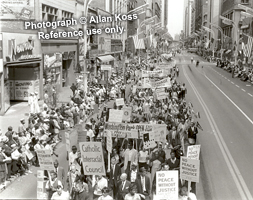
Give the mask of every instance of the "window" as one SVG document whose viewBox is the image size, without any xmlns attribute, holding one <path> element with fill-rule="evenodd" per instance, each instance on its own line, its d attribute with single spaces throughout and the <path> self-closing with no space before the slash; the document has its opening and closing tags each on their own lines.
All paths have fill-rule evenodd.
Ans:
<svg viewBox="0 0 253 200">
<path fill-rule="evenodd" d="M 249 0 L 241 0 L 241 3 L 244 4 L 249 4 Z"/>
<path fill-rule="evenodd" d="M 42 21 L 48 21 L 50 22 L 57 21 L 58 15 L 58 9 L 44 4 L 42 4 Z M 48 28 L 47 28 L 44 30 L 48 32 L 52 30 L 52 28 L 50 27 Z"/>
<path fill-rule="evenodd" d="M 70 19 L 73 18 L 73 13 L 68 12 L 63 10 L 62 13 L 62 20 Z"/>
</svg>

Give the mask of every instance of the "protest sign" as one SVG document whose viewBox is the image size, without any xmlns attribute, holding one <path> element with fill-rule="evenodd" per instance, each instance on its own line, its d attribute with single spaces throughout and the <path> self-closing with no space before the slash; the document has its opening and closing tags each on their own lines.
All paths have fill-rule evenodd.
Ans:
<svg viewBox="0 0 253 200">
<path fill-rule="evenodd" d="M 158 142 L 160 141 L 161 142 L 165 142 L 166 140 L 166 133 L 167 125 L 165 124 L 155 124 L 153 125 L 154 127 L 154 140 Z"/>
<path fill-rule="evenodd" d="M 116 106 L 120 106 L 124 105 L 124 98 L 118 98 L 120 99 L 116 99 Z"/>
<path fill-rule="evenodd" d="M 157 93 L 156 91 L 157 99 L 160 100 L 168 98 L 169 94 L 170 93 L 163 92 Z"/>
<path fill-rule="evenodd" d="M 200 164 L 200 162 L 199 160 L 195 160 L 187 158 L 188 157 L 182 157 L 181 155 L 180 160 L 180 178 L 184 180 L 187 180 L 193 182 L 197 182 L 198 184 L 199 180 Z"/>
<path fill-rule="evenodd" d="M 177 170 L 173 170 L 171 171 L 157 171 L 156 174 L 156 194 L 159 200 L 177 200 L 178 198 L 178 172 Z"/>
<path fill-rule="evenodd" d="M 36 150 L 36 151 L 38 158 L 40 166 L 41 169 L 48 170 L 54 170 L 53 159 L 51 155 L 51 151 L 47 149 L 43 149 L 45 150 Z"/>
<path fill-rule="evenodd" d="M 107 143 L 107 151 L 110 153 L 112 153 L 112 136 L 110 131 L 108 131 L 107 135 L 106 133 L 107 137 L 107 141 L 106 139 Z"/>
<path fill-rule="evenodd" d="M 44 183 L 44 170 L 37 170 L 37 199 L 47 199 L 47 194 L 45 190 Z"/>
<path fill-rule="evenodd" d="M 156 77 L 158 77 L 162 75 L 163 73 L 163 71 L 161 70 L 152 71 L 142 70 L 142 78 L 147 78 L 151 76 Z"/>
<path fill-rule="evenodd" d="M 112 122 L 116 122 L 121 123 L 123 118 L 123 110 L 119 110 L 111 109 L 109 111 L 109 120 L 107 121 Z"/>
<path fill-rule="evenodd" d="M 78 140 L 77 143 L 82 142 L 86 142 L 87 134 L 87 130 L 79 130 L 77 131 L 78 137 L 77 136 Z"/>
<path fill-rule="evenodd" d="M 200 150 L 200 145 L 190 145 L 192 146 L 188 146 L 187 153 L 187 157 L 191 159 L 194 159 L 199 160 Z"/>
<path fill-rule="evenodd" d="M 26 149 L 24 152 L 28 159 L 29 160 L 31 160 L 34 156 L 29 149 Z"/>
<path fill-rule="evenodd" d="M 144 133 L 143 136 L 143 145 L 144 149 L 146 149 L 155 148 L 157 145 L 154 138 L 154 134 L 151 132 L 149 133 Z"/>
<path fill-rule="evenodd" d="M 66 150 L 67 152 L 71 152 L 70 145 L 70 139 L 69 132 L 65 132 L 65 136 Z"/>
<path fill-rule="evenodd" d="M 111 65 L 101 65 L 101 70 L 106 70 L 111 71 Z"/>
<path fill-rule="evenodd" d="M 81 155 L 81 159 L 83 164 L 84 175 L 105 175 L 106 173 L 106 171 L 104 163 L 103 153 L 102 146 L 101 142 L 82 142 L 80 143 L 79 143 Z"/>
<path fill-rule="evenodd" d="M 167 87 L 171 87 L 170 77 L 163 79 L 162 80 L 153 82 L 152 85 L 153 88 Z"/>
<path fill-rule="evenodd" d="M 124 107 L 122 108 L 123 112 L 123 116 L 122 120 L 126 122 L 130 122 L 131 118 L 132 111 L 132 107 Z"/>
</svg>

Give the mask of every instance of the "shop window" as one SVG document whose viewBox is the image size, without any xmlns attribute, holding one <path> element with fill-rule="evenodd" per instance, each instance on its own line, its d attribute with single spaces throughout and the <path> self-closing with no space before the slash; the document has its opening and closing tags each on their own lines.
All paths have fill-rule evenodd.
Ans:
<svg viewBox="0 0 253 200">
<path fill-rule="evenodd" d="M 73 13 L 68 12 L 63 10 L 62 13 L 62 20 L 70 19 L 73 18 Z"/>
</svg>

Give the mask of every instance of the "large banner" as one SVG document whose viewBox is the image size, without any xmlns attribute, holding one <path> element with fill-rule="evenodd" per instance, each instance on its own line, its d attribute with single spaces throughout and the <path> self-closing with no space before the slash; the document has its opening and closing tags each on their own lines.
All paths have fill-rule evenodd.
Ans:
<svg viewBox="0 0 253 200">
<path fill-rule="evenodd" d="M 34 19 L 34 0 L 0 0 L 0 7 L 1 5 L 0 14 L 0 19 L 16 19 L 27 20 Z"/>
<path fill-rule="evenodd" d="M 142 78 L 147 78 L 151 76 L 155 77 L 159 77 L 163 75 L 163 71 L 161 70 L 152 71 L 142 70 Z"/>
<path fill-rule="evenodd" d="M 164 139 L 166 136 L 166 125 L 164 124 L 157 124 L 153 125 L 149 124 L 142 124 L 136 123 L 138 124 L 119 123 L 105 123 L 105 132 L 110 131 L 112 135 L 112 137 L 114 137 L 118 136 L 118 138 L 125 138 L 126 134 L 127 136 L 127 138 L 136 138 L 142 139 L 144 133 L 148 133 L 152 134 L 152 139 L 153 137 L 155 141 L 165 141 Z"/>
<path fill-rule="evenodd" d="M 199 182 L 200 166 L 200 161 L 195 159 L 190 159 L 186 157 L 181 157 L 180 160 L 180 178 L 184 180 L 187 180 L 193 182 Z"/>
<path fill-rule="evenodd" d="M 36 150 L 36 151 L 38 158 L 40 166 L 41 169 L 48 170 L 54 170 L 53 159 L 51 154 L 51 150 L 45 149 L 43 150 Z"/>
<path fill-rule="evenodd" d="M 116 106 L 123 106 L 124 104 L 124 98 L 120 98 L 115 100 L 116 104 Z"/>
<path fill-rule="evenodd" d="M 101 142 L 83 142 L 79 143 L 81 155 L 81 159 L 83 164 L 84 175 L 105 175 L 106 173 L 105 165 L 104 164 L 103 151 Z"/>
<path fill-rule="evenodd" d="M 171 87 L 171 84 L 170 77 L 157 81 L 152 81 L 152 80 L 148 78 L 144 78 L 142 81 L 142 85 L 137 88 L 158 88 L 167 87 Z"/>
<path fill-rule="evenodd" d="M 173 170 L 171 171 L 157 171 L 156 174 L 156 194 L 158 199 L 161 200 L 178 200 L 178 172 L 177 170 Z"/>
</svg>

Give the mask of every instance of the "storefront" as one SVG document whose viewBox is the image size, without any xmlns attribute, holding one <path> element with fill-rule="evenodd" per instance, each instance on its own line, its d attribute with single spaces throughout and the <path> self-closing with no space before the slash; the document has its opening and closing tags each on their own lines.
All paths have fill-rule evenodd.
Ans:
<svg viewBox="0 0 253 200">
<path fill-rule="evenodd" d="M 43 58 L 43 87 L 44 91 L 55 87 L 59 93 L 63 87 L 70 87 L 76 80 L 76 72 L 78 71 L 77 67 L 78 45 L 78 39 L 59 40 L 55 39 L 53 40 L 42 40 L 41 42 Z"/>
<path fill-rule="evenodd" d="M 19 33 L 21 34 L 3 32 L 1 37 L 2 41 L 2 56 L 0 78 L 0 114 L 3 115 L 7 111 L 11 104 L 11 101 L 28 101 L 28 97 L 31 92 L 38 92 L 39 97 L 42 98 L 42 68 L 41 49 L 40 42 L 37 38 L 37 34 L 27 34 Z"/>
</svg>

